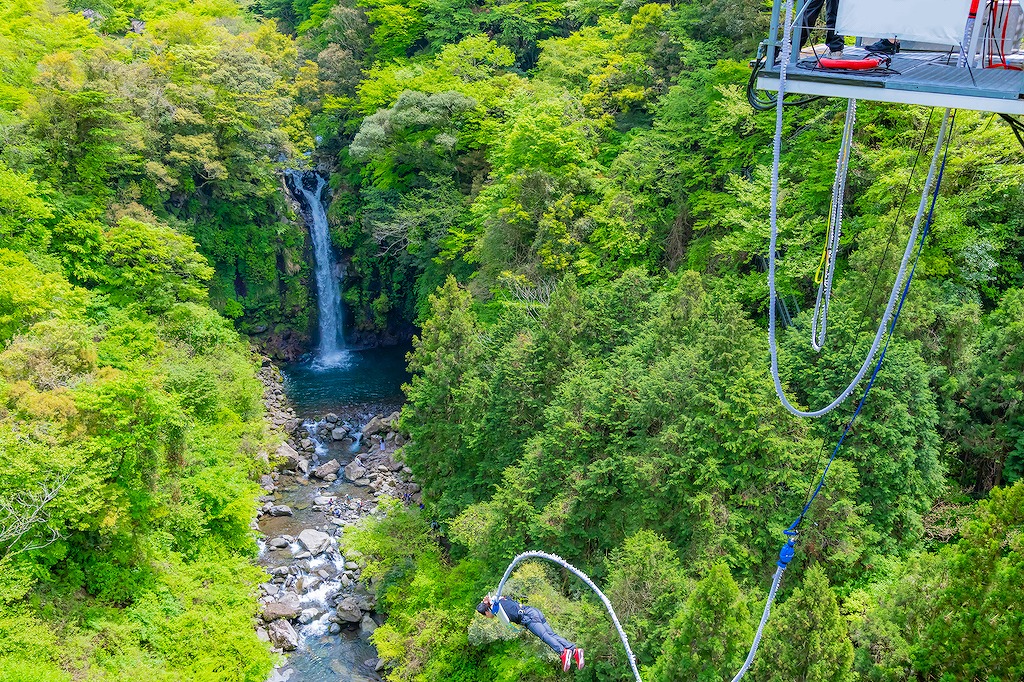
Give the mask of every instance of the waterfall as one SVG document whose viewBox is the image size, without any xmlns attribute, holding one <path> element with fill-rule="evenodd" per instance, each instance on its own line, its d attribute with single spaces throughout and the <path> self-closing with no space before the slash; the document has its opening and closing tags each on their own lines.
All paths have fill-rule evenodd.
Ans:
<svg viewBox="0 0 1024 682">
<path fill-rule="evenodd" d="M 336 367 L 344 364 L 348 359 L 343 336 L 343 317 L 340 290 L 340 278 L 337 274 L 337 266 L 330 238 L 325 207 L 321 200 L 321 193 L 326 183 L 323 177 L 316 173 L 288 171 L 296 190 L 301 193 L 310 212 L 311 220 L 309 227 L 314 249 L 314 253 L 319 329 L 319 344 L 315 366 L 323 368 Z M 311 192 L 306 185 L 306 179 L 316 179 L 316 188 Z"/>
</svg>

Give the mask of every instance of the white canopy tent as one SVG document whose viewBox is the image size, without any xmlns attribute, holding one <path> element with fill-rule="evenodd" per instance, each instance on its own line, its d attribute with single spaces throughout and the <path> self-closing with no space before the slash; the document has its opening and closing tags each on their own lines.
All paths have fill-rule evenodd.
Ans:
<svg viewBox="0 0 1024 682">
<path fill-rule="evenodd" d="M 959 46 L 963 39 L 964 31 L 970 9 L 971 0 L 840 0 L 836 30 L 839 34 L 868 38 L 891 38 L 952 46 Z"/>
</svg>

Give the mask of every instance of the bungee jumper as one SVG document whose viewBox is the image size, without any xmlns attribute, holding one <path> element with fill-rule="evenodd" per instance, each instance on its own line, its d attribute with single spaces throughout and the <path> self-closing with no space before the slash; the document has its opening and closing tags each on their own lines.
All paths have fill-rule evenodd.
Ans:
<svg viewBox="0 0 1024 682">
<path fill-rule="evenodd" d="M 574 661 L 580 671 L 584 666 L 584 653 L 583 649 L 556 633 L 550 625 L 541 611 L 535 607 L 524 605 L 506 597 L 494 598 L 488 594 L 477 606 L 477 611 L 488 618 L 498 617 L 503 623 L 520 625 L 539 638 L 559 656 L 563 671 L 569 671 Z"/>
</svg>

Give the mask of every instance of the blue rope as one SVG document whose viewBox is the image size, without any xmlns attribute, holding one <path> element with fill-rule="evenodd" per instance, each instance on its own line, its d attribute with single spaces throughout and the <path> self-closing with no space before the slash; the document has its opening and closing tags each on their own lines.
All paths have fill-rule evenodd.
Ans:
<svg viewBox="0 0 1024 682">
<path fill-rule="evenodd" d="M 796 519 L 783 533 L 789 538 L 782 551 L 787 557 L 780 556 L 779 566 L 783 568 L 792 558 L 797 529 L 825 484 L 827 474 L 853 424 L 863 407 L 881 368 L 890 342 L 910 289 L 911 283 L 933 221 L 934 212 L 939 194 L 948 156 L 949 142 L 955 122 L 955 111 L 951 117 L 949 137 L 947 136 L 943 157 L 932 196 L 928 216 L 921 234 L 916 255 L 902 292 L 899 304 L 891 321 L 886 340 L 864 393 L 855 411 L 847 423 L 823 471 L 819 483 Z"/>
</svg>

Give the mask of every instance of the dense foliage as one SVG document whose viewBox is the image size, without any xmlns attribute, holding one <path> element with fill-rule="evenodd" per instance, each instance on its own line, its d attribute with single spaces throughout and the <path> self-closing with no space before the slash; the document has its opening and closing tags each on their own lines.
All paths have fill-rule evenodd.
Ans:
<svg viewBox="0 0 1024 682">
<path fill-rule="evenodd" d="M 353 540 L 378 557 L 391 620 L 375 635 L 395 679 L 548 679 L 556 668 L 529 663 L 544 650 L 489 628 L 466 612 L 514 553 L 530 547 L 556 551 L 599 578 L 613 596 L 650 679 L 729 679 L 743 658 L 781 540 L 853 405 L 820 422 L 795 420 L 777 404 L 766 365 L 764 262 L 772 118 L 752 113 L 743 96 L 747 56 L 768 23 L 763 2 L 660 3 L 327 0 L 315 3 L 263 2 L 260 10 L 296 30 L 299 50 L 320 74 L 318 97 L 305 103 L 324 156 L 336 164 L 333 216 L 339 241 L 355 253 L 347 298 L 363 325 L 414 314 L 420 320 L 402 424 L 412 437 L 403 454 L 425 487 L 426 511 L 390 519 Z M 958 114 L 938 214 L 908 305 L 870 399 L 811 513 L 753 679 L 1011 679 L 1018 674 L 1022 579 L 1016 571 L 1021 455 L 1019 326 L 1024 282 L 1020 170 L 1024 157 L 1009 131 L 984 114 Z M 781 339 L 784 381 L 798 403 L 818 406 L 847 382 L 868 347 L 906 236 L 924 170 L 917 151 L 934 139 L 938 117 L 920 109 L 861 103 L 829 344 L 819 355 L 806 348 L 813 289 L 843 110 L 842 102 L 820 101 L 787 114 L 783 162 L 781 290 L 794 322 Z M 624 679 L 625 661 L 597 605 L 566 575 L 531 565 L 520 574 L 520 593 L 550 612 L 555 625 L 593 650 L 583 679 Z M 433 533 L 451 550 L 418 558 L 399 537 L 429 545 Z M 951 575 L 968 570 L 977 590 L 963 596 Z M 1006 613 L 987 627 L 970 614 Z"/>
<path fill-rule="evenodd" d="M 780 408 L 767 369 L 765 255 L 772 119 L 752 113 L 742 93 L 748 56 L 768 24 L 761 0 L 655 3 L 596 0 L 258 0 L 249 14 L 231 1 L 79 0 L 65 9 L 17 0 L 0 9 L 0 454 L 0 679 L 261 679 L 270 660 L 250 631 L 252 569 L 248 519 L 262 440 L 259 395 L 246 349 L 217 309 L 244 331 L 308 326 L 304 236 L 290 214 L 275 164 L 331 168 L 333 238 L 348 260 L 345 297 L 359 331 L 378 332 L 416 321 L 404 456 L 424 488 L 424 511 L 399 508 L 346 539 L 366 555 L 389 621 L 373 635 L 391 680 L 544 680 L 556 677 L 553 655 L 537 642 L 474 616 L 473 607 L 516 552 L 533 547 L 559 552 L 597 578 L 621 615 L 647 679 L 729 680 L 744 657 L 781 540 L 852 406 L 820 421 L 796 420 Z M 908 303 L 870 398 L 809 515 L 751 680 L 1011 680 L 1023 677 L 1024 385 L 1024 156 L 1011 133 L 988 115 L 959 113 L 938 211 Z M 828 345 L 819 355 L 808 350 L 809 315 L 844 106 L 825 99 L 786 116 L 779 285 L 793 321 L 780 340 L 784 381 L 796 402 L 817 406 L 846 383 L 866 350 L 895 269 L 923 174 L 917 151 L 934 139 L 936 115 L 914 108 L 861 103 Z M 625 680 L 627 663 L 600 605 L 567 575 L 527 564 L 508 586 L 589 651 L 581 680 Z"/>
<path fill-rule="evenodd" d="M 287 143 L 281 128 L 290 108 L 285 78 L 294 65 L 291 43 L 270 24 L 253 24 L 231 3 L 100 6 L 104 16 L 93 18 L 18 0 L 0 8 L 0 372 L 0 642 L 0 679 L 7 681 L 134 680 L 264 680 L 272 664 L 270 653 L 252 631 L 256 587 L 265 574 L 253 564 L 256 548 L 249 526 L 258 489 L 253 480 L 265 465 L 262 389 L 248 344 L 211 305 L 232 312 L 228 302 L 281 320 L 279 287 L 303 306 L 304 288 L 276 273 L 276 254 L 302 243 L 301 235 L 275 217 L 281 201 L 265 147 Z M 237 297 L 232 282 L 244 269 L 251 293 Z M 129 16 L 146 19 L 144 33 L 127 33 Z"/>
</svg>

